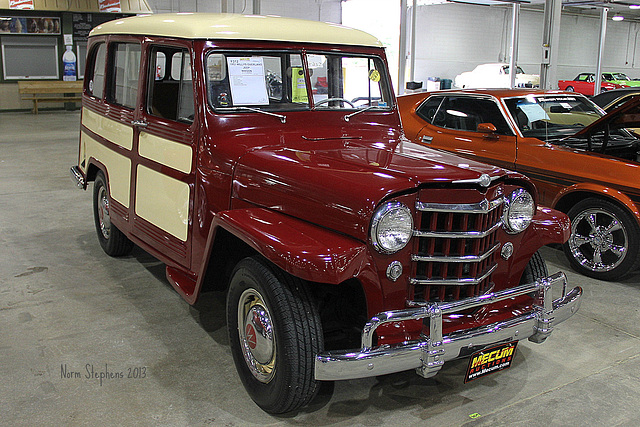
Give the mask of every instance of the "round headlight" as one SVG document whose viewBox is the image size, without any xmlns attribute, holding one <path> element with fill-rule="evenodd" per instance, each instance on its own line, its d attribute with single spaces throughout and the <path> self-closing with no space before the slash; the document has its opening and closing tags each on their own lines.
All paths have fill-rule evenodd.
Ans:
<svg viewBox="0 0 640 427">
<path fill-rule="evenodd" d="M 533 217 L 535 209 L 533 198 L 530 193 L 523 189 L 517 189 L 505 199 L 505 205 L 503 220 L 507 232 L 512 233 L 519 233 L 525 230 L 529 225 Z"/>
<path fill-rule="evenodd" d="M 397 202 L 388 202 L 377 209 L 373 217 L 371 228 L 371 239 L 374 246 L 379 252 L 390 254 L 398 251 L 404 248 L 412 236 L 413 230 L 413 217 L 411 211 L 404 204 Z"/>
</svg>

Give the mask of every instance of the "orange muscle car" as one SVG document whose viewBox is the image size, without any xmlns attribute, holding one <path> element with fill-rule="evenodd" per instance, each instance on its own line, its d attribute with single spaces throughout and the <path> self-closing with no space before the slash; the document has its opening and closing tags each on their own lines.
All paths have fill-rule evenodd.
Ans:
<svg viewBox="0 0 640 427">
<path fill-rule="evenodd" d="M 516 170 L 529 176 L 539 189 L 541 204 L 566 212 L 572 220 L 571 236 L 563 248 L 573 268 L 585 275 L 604 280 L 616 280 L 631 273 L 639 264 L 640 232 L 640 166 L 638 155 L 640 140 L 624 128 L 640 127 L 640 98 L 627 103 L 607 114 L 582 95 L 558 91 L 496 89 L 492 90 L 464 90 L 411 94 L 399 98 L 399 107 L 406 136 L 410 139 L 428 146 L 454 152 L 462 156 Z"/>
</svg>

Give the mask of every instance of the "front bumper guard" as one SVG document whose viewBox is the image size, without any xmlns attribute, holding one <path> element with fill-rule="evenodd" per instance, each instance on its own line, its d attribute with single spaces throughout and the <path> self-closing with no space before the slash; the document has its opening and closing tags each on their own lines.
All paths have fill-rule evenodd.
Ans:
<svg viewBox="0 0 640 427">
<path fill-rule="evenodd" d="M 420 307 L 380 313 L 372 318 L 365 326 L 362 333 L 361 350 L 324 352 L 315 357 L 315 379 L 328 381 L 361 378 L 388 374 L 413 369 L 420 375 L 426 378 L 434 376 L 441 368 L 445 362 L 467 356 L 474 352 L 495 344 L 525 339 L 538 343 L 542 342 L 549 336 L 556 325 L 568 319 L 579 309 L 583 289 L 576 287 L 567 293 L 567 280 L 564 273 L 560 272 L 530 284 L 526 284 L 505 290 L 453 302 L 428 304 Z M 446 336 L 442 336 L 442 315 L 453 313 L 523 295 L 537 292 L 537 301 L 532 312 L 500 322 L 469 330 L 457 331 Z M 429 318 L 430 335 L 421 340 L 396 346 L 383 346 L 373 349 L 372 345 L 374 334 L 377 328 L 385 323 L 422 319 Z M 552 300 L 552 290 L 562 287 L 562 297 Z"/>
</svg>

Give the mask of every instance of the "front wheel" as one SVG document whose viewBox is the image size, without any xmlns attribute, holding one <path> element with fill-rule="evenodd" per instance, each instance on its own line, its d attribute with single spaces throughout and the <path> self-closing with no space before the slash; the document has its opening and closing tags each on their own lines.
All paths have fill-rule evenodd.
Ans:
<svg viewBox="0 0 640 427">
<path fill-rule="evenodd" d="M 235 365 L 242 382 L 249 395 L 266 412 L 275 414 L 289 412 L 309 403 L 317 393 L 320 383 L 314 379 L 315 355 L 323 350 L 323 337 L 319 315 L 312 298 L 304 282 L 278 269 L 257 258 L 246 258 L 237 264 L 231 276 L 227 299 L 227 324 L 231 348 Z"/>
<path fill-rule="evenodd" d="M 638 265 L 638 258 L 640 231 L 637 221 L 627 212 L 618 206 L 608 201 L 600 199 L 588 198 L 578 203 L 567 212 L 571 220 L 571 234 L 569 240 L 564 244 L 563 249 L 573 268 L 584 275 L 602 280 L 618 280 L 632 271 Z"/>
<path fill-rule="evenodd" d="M 94 221 L 99 242 L 105 253 L 113 257 L 122 256 L 129 254 L 133 248 L 133 243 L 111 222 L 110 209 L 111 200 L 106 179 L 102 171 L 97 173 L 94 183 L 93 198 Z"/>
<path fill-rule="evenodd" d="M 566 91 L 570 92 L 574 92 L 574 88 L 571 86 L 567 86 L 565 90 Z"/>
<path fill-rule="evenodd" d="M 545 261 L 538 250 L 532 257 L 529 261 L 524 271 L 519 284 L 526 284 L 535 282 L 536 280 L 544 278 L 548 276 L 548 270 Z"/>
</svg>

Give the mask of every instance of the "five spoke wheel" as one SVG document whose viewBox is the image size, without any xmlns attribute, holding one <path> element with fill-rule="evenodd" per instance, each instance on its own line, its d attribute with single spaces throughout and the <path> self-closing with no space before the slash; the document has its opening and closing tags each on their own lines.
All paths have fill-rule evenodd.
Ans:
<svg viewBox="0 0 640 427">
<path fill-rule="evenodd" d="M 571 235 L 565 246 L 565 252 L 574 267 L 582 273 L 588 276 L 604 280 L 613 280 L 618 279 L 628 273 L 636 264 L 638 256 L 638 239 L 639 233 L 637 223 L 626 211 L 614 204 L 605 200 L 590 198 L 581 201 L 568 212 L 571 219 Z"/>
</svg>

